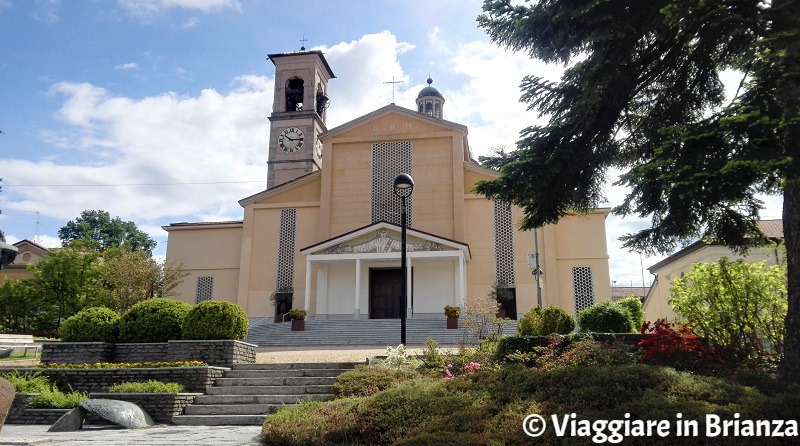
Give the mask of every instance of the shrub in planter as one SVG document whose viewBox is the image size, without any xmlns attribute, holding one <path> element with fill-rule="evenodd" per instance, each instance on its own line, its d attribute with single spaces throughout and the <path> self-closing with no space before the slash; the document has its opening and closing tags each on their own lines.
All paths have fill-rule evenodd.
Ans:
<svg viewBox="0 0 800 446">
<path fill-rule="evenodd" d="M 518 332 L 521 335 L 534 336 L 545 336 L 553 334 L 569 334 L 575 327 L 576 323 L 574 318 L 564 310 L 555 306 L 544 308 L 535 307 L 527 311 L 520 319 L 518 323 Z"/>
<path fill-rule="evenodd" d="M 118 322 L 120 318 L 118 314 L 109 308 L 103 307 L 93 307 L 82 310 L 65 320 L 59 330 L 62 341 L 69 342 L 107 342 L 111 343 L 115 342 L 118 334 Z"/>
<path fill-rule="evenodd" d="M 203 301 L 192 308 L 184 319 L 182 330 L 184 340 L 211 340 L 226 339 L 245 340 L 249 329 L 249 322 L 243 309 L 237 305 L 226 301 Z"/>
<path fill-rule="evenodd" d="M 445 306 L 444 309 L 444 314 L 449 318 L 457 318 L 460 316 L 460 312 L 461 308 L 457 306 Z"/>
<path fill-rule="evenodd" d="M 155 298 L 137 303 L 120 318 L 119 325 L 119 342 L 147 343 L 160 342 L 182 339 L 182 325 L 192 306 L 184 302 L 163 298 Z"/>
<path fill-rule="evenodd" d="M 629 312 L 618 305 L 609 301 L 604 301 L 583 310 L 578 315 L 578 323 L 581 332 L 614 333 L 625 333 L 630 332 L 631 322 Z"/>
<path fill-rule="evenodd" d="M 185 392 L 185 386 L 179 383 L 171 382 L 164 382 L 156 380 L 150 380 L 146 381 L 117 383 L 111 386 L 107 391 L 111 393 L 181 393 Z"/>
<path fill-rule="evenodd" d="M 288 312 L 291 320 L 305 320 L 307 314 L 306 310 L 300 309 L 293 309 Z"/>
</svg>

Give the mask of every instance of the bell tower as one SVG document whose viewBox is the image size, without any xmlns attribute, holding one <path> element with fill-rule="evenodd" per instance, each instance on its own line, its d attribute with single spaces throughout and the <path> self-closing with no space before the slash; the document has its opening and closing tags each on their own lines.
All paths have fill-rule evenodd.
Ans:
<svg viewBox="0 0 800 446">
<path fill-rule="evenodd" d="M 274 187 L 320 169 L 322 164 L 322 146 L 318 136 L 326 131 L 326 111 L 330 101 L 327 92 L 327 82 L 335 77 L 322 52 L 318 51 L 307 51 L 301 47 L 301 51 L 267 55 L 275 66 L 275 79 L 273 109 L 269 119 L 271 123 L 268 156 L 268 171 L 267 190 Z"/>
</svg>

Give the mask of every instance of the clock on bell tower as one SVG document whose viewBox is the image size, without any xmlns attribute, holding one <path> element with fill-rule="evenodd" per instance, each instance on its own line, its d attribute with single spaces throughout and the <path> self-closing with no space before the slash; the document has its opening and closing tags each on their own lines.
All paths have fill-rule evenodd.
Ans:
<svg viewBox="0 0 800 446">
<path fill-rule="evenodd" d="M 267 57 L 275 64 L 275 80 L 273 109 L 269 119 L 271 123 L 268 156 L 268 171 L 267 190 L 307 174 L 321 169 L 322 157 L 321 146 L 318 141 L 319 135 L 326 131 L 326 111 L 330 101 L 327 92 L 327 82 L 335 77 L 322 52 L 301 50 L 297 52 L 271 54 Z"/>
</svg>

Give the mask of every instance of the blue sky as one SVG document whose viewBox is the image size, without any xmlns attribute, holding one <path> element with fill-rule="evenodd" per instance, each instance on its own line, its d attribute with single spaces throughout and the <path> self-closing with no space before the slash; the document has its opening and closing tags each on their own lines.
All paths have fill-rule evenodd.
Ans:
<svg viewBox="0 0 800 446">
<path fill-rule="evenodd" d="M 298 50 L 304 38 L 306 48 L 323 50 L 337 78 L 330 82 L 329 129 L 392 102 L 392 88 L 383 82 L 398 79 L 395 103 L 411 108 L 429 73 L 446 98 L 445 118 L 469 126 L 470 145 L 476 157 L 499 145 L 513 147 L 522 128 L 542 120 L 518 102 L 520 79 L 530 73 L 557 79 L 562 69 L 499 48 L 475 25 L 482 3 L 478 0 L 396 1 L 118 0 L 0 0 L 0 129 L 1 227 L 10 243 L 29 238 L 49 247 L 59 246 L 57 230 L 85 210 L 100 209 L 135 223 L 159 242 L 156 255 L 164 255 L 167 235 L 160 227 L 173 222 L 241 219 L 243 211 L 236 201 L 265 188 L 269 115 L 272 105 L 273 67 L 266 54 Z M 637 219 L 609 217 L 607 233 L 612 279 L 623 285 L 642 284 L 640 255 L 620 250 L 616 238 L 648 224 Z M 780 218 L 780 199 L 771 199 L 763 218 Z M 608 205 L 618 205 L 624 191 L 608 188 Z M 642 259 L 645 268 L 661 258 Z"/>
</svg>

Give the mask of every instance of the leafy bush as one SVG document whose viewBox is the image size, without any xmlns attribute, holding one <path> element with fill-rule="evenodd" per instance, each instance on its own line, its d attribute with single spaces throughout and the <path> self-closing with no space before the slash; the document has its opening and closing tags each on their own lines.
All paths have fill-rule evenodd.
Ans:
<svg viewBox="0 0 800 446">
<path fill-rule="evenodd" d="M 537 347 L 529 352 L 517 352 L 507 355 L 505 359 L 510 362 L 522 363 L 539 371 L 552 370 L 575 367 L 602 366 L 609 366 L 636 363 L 638 356 L 633 354 L 633 348 L 629 346 L 612 342 L 599 342 L 589 337 L 579 338 L 572 341 L 554 336 L 550 338 L 550 343 L 545 347 Z"/>
<path fill-rule="evenodd" d="M 59 330 L 62 341 L 69 342 L 115 342 L 118 334 L 118 322 L 120 318 L 118 314 L 109 308 L 103 307 L 92 307 L 83 310 L 65 320 Z"/>
<path fill-rule="evenodd" d="M 640 420 L 671 420 L 680 412 L 685 420 L 699 420 L 699 432 L 704 432 L 706 414 L 713 413 L 725 419 L 733 419 L 736 412 L 744 419 L 797 419 L 800 415 L 800 394 L 783 394 L 769 397 L 755 390 L 718 378 L 694 375 L 669 368 L 631 364 L 620 366 L 569 367 L 551 371 L 533 371 L 524 367 L 509 366 L 452 380 L 416 379 L 395 385 L 370 397 L 342 399 L 324 403 L 307 403 L 268 415 L 262 429 L 262 441 L 267 445 L 334 445 L 338 444 L 367 445 L 478 445 L 499 444 L 512 446 L 532 444 L 520 427 L 520 421 L 528 414 L 537 413 L 549 420 L 551 415 L 580 414 L 581 419 L 594 420 L 619 419 L 625 412 Z M 590 438 L 558 438 L 553 429 L 546 429 L 536 444 L 586 444 Z M 673 437 L 668 440 L 671 445 L 693 445 L 704 442 L 701 437 Z M 652 444 L 653 437 L 634 440 L 632 444 Z M 751 439 L 726 440 L 738 444 L 751 444 Z"/>
<path fill-rule="evenodd" d="M 512 336 L 505 336 L 499 340 L 495 353 L 495 360 L 503 360 L 508 355 L 517 352 L 531 352 L 537 347 L 546 347 L 550 342 L 551 337 L 543 336 L 514 335 Z"/>
<path fill-rule="evenodd" d="M 430 370 L 442 370 L 446 363 L 446 356 L 439 349 L 439 344 L 431 337 L 427 337 L 424 341 L 426 347 L 423 350 L 421 354 L 416 357 L 421 362 L 423 367 Z"/>
<path fill-rule="evenodd" d="M 179 383 L 170 382 L 166 383 L 155 380 L 147 380 L 149 381 L 135 382 L 127 382 L 115 384 L 110 387 L 108 391 L 111 393 L 182 393 L 186 391 L 185 386 Z"/>
<path fill-rule="evenodd" d="M 616 303 L 609 301 L 603 301 L 581 311 L 578 315 L 578 323 L 581 332 L 616 333 L 629 333 L 632 325 L 631 317 L 628 311 Z"/>
<path fill-rule="evenodd" d="M 337 376 L 333 387 L 333 391 L 337 398 L 363 397 L 372 395 L 419 375 L 413 372 L 398 370 L 394 370 L 382 367 L 364 366 L 357 366 L 355 369 L 347 371 Z"/>
<path fill-rule="evenodd" d="M 288 313 L 290 320 L 305 320 L 307 315 L 307 311 L 302 309 L 293 309 L 288 312 Z"/>
<path fill-rule="evenodd" d="M 47 377 L 38 373 L 20 373 L 16 370 L 0 375 L 0 376 L 10 382 L 17 393 L 41 393 L 50 391 L 53 389 L 54 385 Z"/>
<path fill-rule="evenodd" d="M 719 371 L 724 367 L 725 363 L 717 352 L 704 343 L 701 339 L 694 335 L 686 324 L 670 323 L 665 320 L 658 320 L 651 326 L 649 322 L 643 325 L 642 332 L 648 334 L 645 339 L 638 344 L 644 349 L 644 353 L 640 360 L 643 364 L 664 365 L 680 370 L 709 373 Z"/>
<path fill-rule="evenodd" d="M 616 304 L 627 311 L 630 319 L 630 327 L 628 331 L 632 333 L 639 333 L 644 322 L 644 313 L 641 299 L 635 296 L 629 296 L 616 302 Z"/>
<path fill-rule="evenodd" d="M 379 366 L 396 370 L 414 370 L 419 365 L 419 361 L 415 358 L 408 355 L 406 348 L 402 343 L 397 348 L 387 347 L 387 358 L 379 362 Z"/>
<path fill-rule="evenodd" d="M 192 340 L 207 340 L 226 339 L 245 340 L 249 329 L 249 322 L 246 314 L 242 308 L 235 304 L 225 301 L 203 301 L 192 308 L 188 313 L 183 323 L 183 339 Z"/>
<path fill-rule="evenodd" d="M 553 334 L 566 334 L 571 332 L 575 327 L 576 323 L 574 317 L 559 307 L 552 306 L 543 309 L 539 307 L 530 308 L 520 319 L 517 327 L 518 333 L 522 335 L 539 336 L 545 336 Z"/>
<path fill-rule="evenodd" d="M 162 298 L 154 298 L 136 304 L 121 317 L 119 323 L 119 342 L 148 343 L 182 339 L 182 325 L 192 306 L 184 302 L 180 301 Z"/>
<path fill-rule="evenodd" d="M 51 389 L 53 390 L 40 393 L 32 396 L 28 400 L 26 407 L 40 409 L 71 409 L 79 406 L 81 401 L 88 399 L 88 393 L 75 391 L 69 392 L 62 392 L 55 388 Z"/>
<path fill-rule="evenodd" d="M 451 318 L 458 318 L 460 315 L 461 308 L 457 306 L 445 306 L 444 309 L 444 313 L 446 317 Z"/>
<path fill-rule="evenodd" d="M 723 257 L 714 263 L 694 264 L 689 274 L 675 280 L 670 288 L 671 296 L 669 303 L 675 311 L 689 321 L 694 332 L 715 347 L 741 362 L 757 361 L 762 357 L 774 354 L 782 355 L 785 326 L 784 321 L 788 311 L 787 288 L 787 271 L 785 266 L 767 266 L 765 262 L 747 263 L 741 260 L 731 261 Z"/>
</svg>

